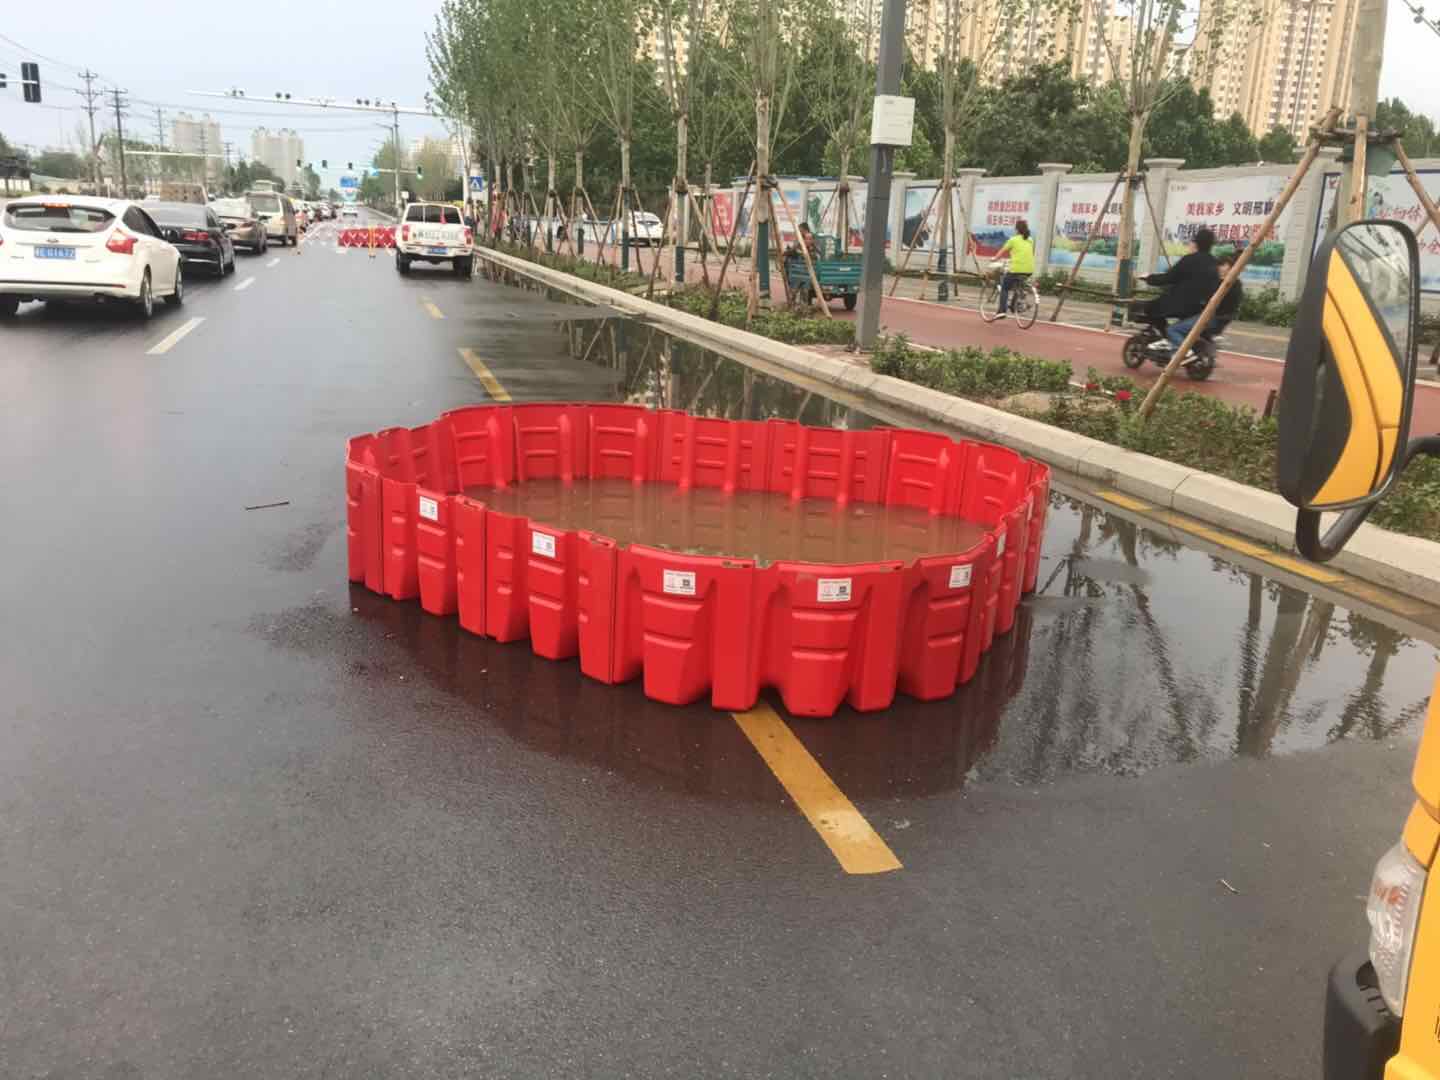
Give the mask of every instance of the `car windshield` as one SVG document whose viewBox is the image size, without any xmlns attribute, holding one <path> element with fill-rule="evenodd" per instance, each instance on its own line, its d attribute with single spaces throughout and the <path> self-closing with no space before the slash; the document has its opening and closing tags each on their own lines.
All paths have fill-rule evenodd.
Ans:
<svg viewBox="0 0 1440 1080">
<path fill-rule="evenodd" d="M 211 208 L 219 217 L 229 219 L 248 219 L 251 215 L 250 205 L 243 199 L 221 199 L 211 204 Z"/>
<path fill-rule="evenodd" d="M 183 203 L 157 203 L 147 206 L 147 210 L 156 221 L 163 225 L 203 225 L 206 221 L 204 208 L 193 204 Z"/>
<path fill-rule="evenodd" d="M 103 231 L 113 221 L 114 215 L 103 209 L 65 204 L 12 203 L 7 209 L 5 219 L 7 227 L 18 230 L 43 231 L 58 233 L 93 233 Z"/>
<path fill-rule="evenodd" d="M 257 212 L 266 213 L 279 213 L 281 208 L 278 196 L 272 193 L 259 193 L 248 197 Z"/>
</svg>

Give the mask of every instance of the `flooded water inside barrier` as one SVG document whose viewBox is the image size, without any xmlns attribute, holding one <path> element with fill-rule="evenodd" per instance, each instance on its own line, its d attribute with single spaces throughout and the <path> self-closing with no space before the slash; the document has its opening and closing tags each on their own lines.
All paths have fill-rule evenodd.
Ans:
<svg viewBox="0 0 1440 1080">
<path fill-rule="evenodd" d="M 578 478 L 568 485 L 557 480 L 531 481 L 504 489 L 472 488 L 466 493 L 496 511 L 524 516 L 552 527 L 596 531 L 623 546 L 637 543 L 679 552 L 752 559 L 762 566 L 779 561 L 833 563 L 910 562 L 919 557 L 964 552 L 983 539 L 985 526 L 951 516 L 933 515 L 922 509 L 857 503 L 839 507 L 831 500 L 801 499 L 764 491 L 725 491 L 714 488 L 679 489 L 661 484 L 638 485 L 623 480 Z"/>
<path fill-rule="evenodd" d="M 1342 740 L 1392 740 L 1417 734 L 1436 673 L 1436 647 L 1343 604 L 1274 579 L 1258 567 L 1177 541 L 1098 505 L 1053 492 L 1036 592 L 1024 600 L 1014 628 L 983 658 L 977 677 L 947 700 L 923 704 L 901 697 L 885 712 L 863 715 L 843 709 L 831 720 L 791 719 L 794 728 L 844 789 L 859 797 L 931 793 L 978 781 L 1032 783 L 1089 771 L 1130 776 L 1165 766 L 1311 750 Z M 729 747 L 728 716 L 700 707 L 677 709 L 646 701 L 635 688 L 589 684 L 569 665 L 537 660 L 527 650 L 474 639 L 459 642 L 497 670 L 516 668 L 515 687 L 487 682 L 488 700 L 507 711 L 506 729 L 559 755 L 596 756 L 637 779 L 670 770 L 670 747 L 687 789 L 728 786 L 706 760 L 705 744 Z M 907 421 L 869 412 L 827 387 L 781 378 L 677 340 L 635 320 L 583 318 L 554 325 L 558 354 L 608 378 L 608 399 L 734 419 L 781 419 L 854 430 Z M 740 543 L 719 524 L 711 531 L 678 535 L 671 542 L 719 553 L 793 559 L 813 549 Z M 540 683 L 555 682 L 563 714 L 584 698 L 585 723 L 572 734 L 551 708 L 532 707 Z M 834 559 L 847 542 L 843 535 L 821 542 L 815 558 Z M 404 608 L 366 601 L 365 612 L 392 619 Z M 431 636 L 467 638 L 448 621 L 438 621 Z M 514 499 L 558 496 L 518 488 Z M 638 492 L 617 516 L 632 521 Z M 802 526 L 802 532 L 829 527 L 817 518 Z M 571 503 L 595 499 L 576 490 Z M 571 513 L 561 505 L 539 516 Z M 591 729 L 613 723 L 608 737 Z"/>
</svg>

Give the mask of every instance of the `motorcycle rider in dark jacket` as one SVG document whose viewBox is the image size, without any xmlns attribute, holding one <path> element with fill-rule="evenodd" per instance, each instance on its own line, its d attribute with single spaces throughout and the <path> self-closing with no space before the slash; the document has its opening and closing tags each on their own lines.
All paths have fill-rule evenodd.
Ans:
<svg viewBox="0 0 1440 1080">
<path fill-rule="evenodd" d="M 1211 252 L 1216 237 L 1208 227 L 1197 230 L 1192 239 L 1193 250 L 1178 261 L 1167 272 L 1149 275 L 1144 279 L 1147 284 L 1163 287 L 1166 291 L 1145 306 L 1145 314 L 1152 319 L 1183 319 L 1199 314 L 1219 286 L 1220 276 L 1217 262 Z"/>
</svg>

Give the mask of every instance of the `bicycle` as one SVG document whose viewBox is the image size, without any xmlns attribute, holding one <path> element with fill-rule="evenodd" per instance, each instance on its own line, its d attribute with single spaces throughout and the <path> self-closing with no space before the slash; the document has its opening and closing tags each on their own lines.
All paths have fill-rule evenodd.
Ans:
<svg viewBox="0 0 1440 1080">
<path fill-rule="evenodd" d="M 1022 281 L 1012 284 L 1010 295 L 1010 314 L 1020 329 L 1029 329 L 1037 319 L 1039 307 L 1039 294 L 1032 278 L 1028 277 Z M 1000 283 L 1004 270 L 995 268 L 992 264 L 990 273 L 982 281 L 980 287 L 979 312 L 985 323 L 994 322 L 999 316 L 998 304 Z"/>
</svg>

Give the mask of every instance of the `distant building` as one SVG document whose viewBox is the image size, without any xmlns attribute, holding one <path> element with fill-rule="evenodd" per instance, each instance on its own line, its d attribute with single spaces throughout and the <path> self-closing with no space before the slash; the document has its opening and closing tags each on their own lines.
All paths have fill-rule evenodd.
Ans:
<svg viewBox="0 0 1440 1080">
<path fill-rule="evenodd" d="M 265 165 L 284 181 L 286 188 L 298 182 L 301 172 L 296 162 L 305 160 L 303 139 L 292 129 L 280 129 L 273 132 L 261 126 L 252 132 L 251 147 L 251 158 Z"/>
<path fill-rule="evenodd" d="M 182 111 L 173 121 L 170 149 L 177 152 L 203 155 L 203 175 L 207 185 L 216 182 L 222 174 L 224 162 L 223 155 L 223 143 L 220 124 L 206 114 L 196 118 Z M 201 171 L 198 167 L 192 175 L 200 175 Z"/>
<path fill-rule="evenodd" d="M 1232 20 L 1219 37 L 1218 60 L 1208 77 L 1197 81 L 1209 89 L 1219 118 L 1239 111 L 1254 134 L 1262 136 L 1279 125 L 1303 143 L 1310 127 L 1333 105 L 1348 111 L 1358 0 L 1281 0 L 1266 8 L 1265 18 L 1259 24 L 1243 18 Z"/>
<path fill-rule="evenodd" d="M 407 164 L 412 165 L 423 151 L 432 151 L 439 147 L 446 151 L 446 175 L 451 178 L 463 176 L 462 164 L 465 158 L 463 143 L 458 136 L 453 136 L 448 143 L 442 139 L 427 137 L 412 139 L 409 146 Z"/>
</svg>

